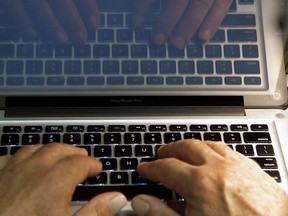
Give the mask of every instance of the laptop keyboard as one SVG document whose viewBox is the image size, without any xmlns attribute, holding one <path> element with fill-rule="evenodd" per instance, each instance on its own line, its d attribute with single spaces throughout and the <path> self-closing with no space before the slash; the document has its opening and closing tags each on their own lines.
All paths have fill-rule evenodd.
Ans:
<svg viewBox="0 0 288 216">
<path fill-rule="evenodd" d="M 261 49 L 262 39 L 259 33 L 260 23 L 254 13 L 256 6 L 256 0 L 234 0 L 229 12 L 215 36 L 209 43 L 203 44 L 195 37 L 184 50 L 177 49 L 168 44 L 161 46 L 152 45 L 149 41 L 152 26 L 161 8 L 161 3 L 157 2 L 144 28 L 135 30 L 130 28 L 131 17 L 130 12 L 134 1 L 128 0 L 122 1 L 108 0 L 97 0 L 101 13 L 101 25 L 97 31 L 89 31 L 88 43 L 82 44 L 70 44 L 61 46 L 23 38 L 17 28 L 5 26 L 11 22 L 4 11 L 0 11 L 0 89 L 4 92 L 12 92 L 17 91 L 32 92 L 36 90 L 45 92 L 64 91 L 84 92 L 92 89 L 95 93 L 114 90 L 142 90 L 148 87 L 152 90 L 166 90 L 167 86 L 172 90 L 190 90 L 194 89 L 209 90 L 219 90 L 223 89 L 238 90 L 267 90 L 265 68 L 260 62 L 264 62 Z"/>
<path fill-rule="evenodd" d="M 99 159 L 103 165 L 103 170 L 98 176 L 92 177 L 79 184 L 75 192 L 73 200 L 87 200 L 99 193 L 113 190 L 122 191 L 129 199 L 140 193 L 146 193 L 168 200 L 181 198 L 160 184 L 156 183 L 150 182 L 140 177 L 136 170 L 137 165 L 144 161 L 152 161 L 157 159 L 156 153 L 158 148 L 176 140 L 193 138 L 201 140 L 205 140 L 224 141 L 234 150 L 239 152 L 246 156 L 255 160 L 263 170 L 273 177 L 278 183 L 282 182 L 275 156 L 276 152 L 271 140 L 269 125 L 265 124 L 189 124 L 145 124 L 137 121 L 137 124 L 113 124 L 109 125 L 105 124 L 90 125 L 88 124 L 66 125 L 49 124 L 40 126 L 36 123 L 24 125 L 13 125 L 13 123 L 0 127 L 1 134 L 0 139 L 0 155 L 12 155 L 25 146 L 39 143 L 64 142 L 87 150 L 90 156 Z"/>
</svg>

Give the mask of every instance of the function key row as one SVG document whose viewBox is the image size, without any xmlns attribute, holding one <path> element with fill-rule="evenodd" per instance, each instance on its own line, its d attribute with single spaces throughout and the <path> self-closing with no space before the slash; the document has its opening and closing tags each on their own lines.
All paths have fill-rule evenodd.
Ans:
<svg viewBox="0 0 288 216">
<path fill-rule="evenodd" d="M 208 131 L 210 127 L 210 131 L 229 131 L 229 126 L 224 124 L 215 124 L 209 126 L 202 124 L 194 124 L 189 126 L 182 124 L 168 125 L 158 125 L 148 125 L 150 126 L 142 125 L 131 125 L 127 126 L 123 125 L 110 125 L 106 127 L 105 125 L 91 125 L 87 126 L 87 132 L 127 132 L 125 131 L 134 132 L 146 132 L 148 131 L 153 132 L 157 132 L 157 131 L 161 132 L 172 131 L 184 131 L 182 132 L 188 131 L 188 127 L 192 131 Z M 61 125 L 52 125 L 48 126 L 45 126 L 45 128 L 41 126 L 24 126 L 24 133 L 38 133 L 45 132 L 49 133 L 74 132 L 80 133 L 82 132 L 86 132 L 84 125 L 70 125 L 66 126 L 66 130 L 64 129 L 65 127 Z M 4 126 L 2 131 L 5 133 L 22 133 L 22 126 Z M 232 124 L 230 127 L 230 131 L 249 131 L 249 126 L 245 124 Z M 252 124 L 250 127 L 251 131 L 269 131 L 268 125 L 264 124 Z"/>
</svg>

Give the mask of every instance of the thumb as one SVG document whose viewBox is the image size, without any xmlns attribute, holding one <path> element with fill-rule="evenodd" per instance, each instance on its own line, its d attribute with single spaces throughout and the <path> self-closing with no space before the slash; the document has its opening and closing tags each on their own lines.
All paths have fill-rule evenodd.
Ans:
<svg viewBox="0 0 288 216">
<path fill-rule="evenodd" d="M 166 205 L 167 204 L 163 202 L 157 198 L 151 196 L 145 195 L 139 195 L 135 197 L 134 197 L 131 204 L 133 209 L 138 216 L 155 216 L 153 215 L 162 216 L 178 216 L 180 215 Z"/>
<path fill-rule="evenodd" d="M 117 213 L 119 211 L 127 204 L 127 200 L 125 196 L 122 194 L 118 192 L 107 192 L 109 193 L 104 193 L 97 196 L 92 199 L 85 205 L 73 215 L 76 216 L 100 216 L 113 215 Z"/>
</svg>

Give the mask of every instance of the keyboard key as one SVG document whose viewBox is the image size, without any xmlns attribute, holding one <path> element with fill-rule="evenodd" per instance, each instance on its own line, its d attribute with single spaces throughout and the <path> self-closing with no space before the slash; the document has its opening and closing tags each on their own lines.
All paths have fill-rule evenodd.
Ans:
<svg viewBox="0 0 288 216">
<path fill-rule="evenodd" d="M 151 45 L 149 46 L 150 50 L 150 57 L 155 58 L 165 58 L 166 56 L 166 46 L 164 45 L 159 46 L 155 45 Z"/>
<path fill-rule="evenodd" d="M 141 61 L 141 74 L 157 74 L 157 62 L 155 61 Z"/>
<path fill-rule="evenodd" d="M 204 133 L 204 140 L 215 141 L 222 141 L 221 136 L 221 134 L 219 133 L 212 133 L 208 132 L 210 133 Z"/>
<path fill-rule="evenodd" d="M 145 133 L 144 136 L 144 143 L 149 144 L 161 144 L 162 142 L 161 134 L 159 133 Z"/>
<path fill-rule="evenodd" d="M 244 84 L 247 85 L 261 85 L 262 81 L 261 83 L 261 78 L 259 77 L 245 77 L 244 80 Z"/>
<path fill-rule="evenodd" d="M 122 73 L 125 74 L 138 74 L 139 70 L 138 69 L 138 61 L 122 61 Z"/>
<path fill-rule="evenodd" d="M 103 63 L 103 73 L 106 74 L 119 74 L 120 72 L 120 70 L 119 61 L 111 60 L 105 60 Z"/>
<path fill-rule="evenodd" d="M 107 84 L 110 85 L 123 85 L 125 84 L 125 80 L 124 77 L 120 77 L 120 76 L 118 77 L 107 77 Z"/>
<path fill-rule="evenodd" d="M 236 61 L 234 62 L 235 72 L 237 74 L 260 74 L 260 66 L 258 61 Z"/>
<path fill-rule="evenodd" d="M 121 144 L 122 140 L 121 139 L 121 134 L 119 133 L 105 133 L 104 136 L 104 144 Z"/>
<path fill-rule="evenodd" d="M 228 39 L 229 42 L 257 42 L 257 34 L 256 30 L 248 29 L 235 29 L 233 30 L 229 30 L 227 31 Z"/>
<path fill-rule="evenodd" d="M 114 158 L 100 158 L 100 160 L 102 164 L 103 170 L 117 170 L 118 168 L 118 164 L 116 159 Z"/>
<path fill-rule="evenodd" d="M 97 73 L 97 75 L 100 74 L 100 61 L 93 60 L 95 61 L 84 61 L 84 74 L 96 75 Z"/>
<path fill-rule="evenodd" d="M 245 58 L 258 58 L 259 56 L 258 46 L 256 45 L 243 45 L 242 50 L 244 59 Z"/>
<path fill-rule="evenodd" d="M 217 43 L 221 43 L 225 42 L 225 31 L 220 29 L 220 30 L 217 31 L 211 40 L 211 42 Z"/>
<path fill-rule="evenodd" d="M 46 126 L 45 131 L 46 132 L 53 132 L 51 133 L 55 132 L 53 133 L 58 132 L 59 133 L 64 131 L 64 127 L 62 126 L 52 125 L 50 126 Z"/>
<path fill-rule="evenodd" d="M 90 145 L 93 144 L 100 144 L 101 142 L 101 134 L 99 133 L 85 133 L 84 136 L 84 144 Z"/>
<path fill-rule="evenodd" d="M 241 85 L 242 83 L 242 78 L 240 77 L 225 77 L 225 80 L 224 81 L 226 85 Z"/>
<path fill-rule="evenodd" d="M 118 157 L 131 157 L 132 155 L 132 146 L 130 145 L 116 145 L 114 150 L 115 152 L 115 156 Z"/>
<path fill-rule="evenodd" d="M 231 130 L 234 131 L 248 131 L 248 125 L 244 124 L 240 124 L 238 125 L 234 124 L 230 126 Z"/>
<path fill-rule="evenodd" d="M 180 61 L 179 60 L 178 65 L 179 74 L 195 74 L 195 62 L 193 61 Z"/>
<path fill-rule="evenodd" d="M 14 45 L 12 44 L 0 44 L 0 50 L 1 50 L 0 54 L 0 58 L 13 58 L 14 56 Z M 0 34 L 1 36 L 1 32 Z"/>
<path fill-rule="evenodd" d="M 107 174 L 106 172 L 102 172 L 97 176 L 88 178 L 87 180 L 87 184 L 90 185 L 100 185 L 107 184 L 108 181 Z"/>
<path fill-rule="evenodd" d="M 197 45 L 199 44 L 195 44 L 191 45 L 188 45 L 187 48 L 187 56 L 191 58 L 203 58 L 204 54 L 203 53 L 203 46 L 201 44 Z"/>
<path fill-rule="evenodd" d="M 211 125 L 210 128 L 211 131 L 228 131 L 228 126 L 223 124 L 218 124 L 220 125 Z"/>
<path fill-rule="evenodd" d="M 234 133 L 228 132 L 230 133 L 226 132 L 228 133 L 224 133 L 224 142 L 227 143 L 241 143 L 242 141 L 240 133 Z"/>
<path fill-rule="evenodd" d="M 69 144 L 76 144 L 76 145 L 81 143 L 81 135 L 78 133 L 65 133 L 63 136 L 63 142 Z"/>
<path fill-rule="evenodd" d="M 202 77 L 186 77 L 186 84 L 189 85 L 203 85 L 204 82 Z"/>
<path fill-rule="evenodd" d="M 20 133 L 21 131 L 21 126 L 4 126 L 3 129 L 3 133 Z"/>
<path fill-rule="evenodd" d="M 182 85 L 184 84 L 184 80 L 183 77 L 166 77 L 166 84 L 169 85 Z"/>
<path fill-rule="evenodd" d="M 104 132 L 105 130 L 105 126 L 103 125 L 90 125 L 87 127 L 87 131 L 90 132 Z"/>
<path fill-rule="evenodd" d="M 8 151 L 7 147 L 5 147 L 1 146 L 0 149 L 0 156 L 3 156 L 8 155 Z"/>
<path fill-rule="evenodd" d="M 17 46 L 17 58 L 32 58 L 34 55 L 34 46 L 30 44 L 21 44 Z"/>
<path fill-rule="evenodd" d="M 146 45 L 132 45 L 131 48 L 131 57 L 134 58 L 146 58 L 148 54 L 147 47 Z"/>
<path fill-rule="evenodd" d="M 165 125 L 150 125 L 149 127 L 149 131 L 159 131 L 160 133 L 160 131 L 164 132 L 167 131 L 167 126 Z"/>
<path fill-rule="evenodd" d="M 102 42 L 106 43 L 109 42 L 113 42 L 114 40 L 114 30 L 112 29 L 99 29 L 98 32 L 98 42 L 99 42 L 103 43 Z"/>
<path fill-rule="evenodd" d="M 87 58 L 91 57 L 91 49 L 90 45 L 87 45 L 82 44 L 78 45 L 75 45 L 74 48 L 74 56 L 77 58 Z"/>
<path fill-rule="evenodd" d="M 7 61 L 6 70 L 6 74 L 9 75 L 22 75 L 24 70 L 24 62 L 22 61 L 18 61 L 10 60 L 12 61 Z"/>
<path fill-rule="evenodd" d="M 221 25 L 223 27 L 241 27 L 241 26 L 245 27 L 249 26 L 253 27 L 256 26 L 256 19 L 254 14 L 227 14 L 224 19 Z"/>
<path fill-rule="evenodd" d="M 185 125 L 170 125 L 169 128 L 170 131 L 187 131 L 187 126 Z"/>
<path fill-rule="evenodd" d="M 19 134 L 2 134 L 1 139 L 1 145 L 18 145 L 19 141 Z"/>
<path fill-rule="evenodd" d="M 221 46 L 219 45 L 206 45 L 205 48 L 206 57 L 209 58 L 220 58 L 222 57 L 222 53 Z"/>
<path fill-rule="evenodd" d="M 64 73 L 68 75 L 80 75 L 82 71 L 81 61 L 65 61 L 64 66 Z"/>
<path fill-rule="evenodd" d="M 252 145 L 237 145 L 236 147 L 236 151 L 246 156 L 253 156 L 255 155 L 254 150 Z"/>
<path fill-rule="evenodd" d="M 164 83 L 164 78 L 162 77 L 157 77 L 159 76 L 155 77 L 157 76 L 153 77 L 147 77 L 146 80 L 147 85 L 163 85 Z"/>
<path fill-rule="evenodd" d="M 111 184 L 128 184 L 129 182 L 128 173 L 126 172 L 111 172 L 110 175 L 110 180 Z"/>
<path fill-rule="evenodd" d="M 6 80 L 6 85 L 11 86 L 23 86 L 25 82 L 24 78 L 22 77 L 7 77 Z"/>
<path fill-rule="evenodd" d="M 222 77 L 206 77 L 205 79 L 205 83 L 208 85 L 222 85 L 223 83 Z"/>
<path fill-rule="evenodd" d="M 39 144 L 40 142 L 40 135 L 38 134 L 23 134 L 22 137 L 22 145 L 30 145 Z"/>
<path fill-rule="evenodd" d="M 231 61 L 217 61 L 216 64 L 216 73 L 219 74 L 232 74 L 233 70 L 232 68 L 232 64 Z"/>
<path fill-rule="evenodd" d="M 177 141 L 182 139 L 181 134 L 179 133 L 165 133 L 164 136 L 164 141 L 166 144 Z"/>
<path fill-rule="evenodd" d="M 273 178 L 274 178 L 275 181 L 279 183 L 282 182 L 281 177 L 279 171 L 273 170 L 265 170 L 265 172 L 271 176 Z"/>
<path fill-rule="evenodd" d="M 273 156 L 275 155 L 273 146 L 271 145 L 258 145 L 256 146 L 257 152 L 257 154 L 260 156 Z"/>
<path fill-rule="evenodd" d="M 130 125 L 128 128 L 129 131 L 132 132 L 145 132 L 146 130 L 146 126 L 144 125 Z"/>
<path fill-rule="evenodd" d="M 36 60 L 38 61 L 28 61 L 26 62 L 26 66 L 25 73 L 28 75 L 42 75 L 43 73 L 43 63 L 44 62 Z"/>
<path fill-rule="evenodd" d="M 98 145 L 94 146 L 94 157 L 111 157 L 112 155 L 112 150 L 111 146 L 107 145 Z"/>
<path fill-rule="evenodd" d="M 137 158 L 121 158 L 120 161 L 120 166 L 121 170 L 136 170 L 138 165 L 138 161 Z"/>
<path fill-rule="evenodd" d="M 208 126 L 206 125 L 190 125 L 190 131 L 208 131 Z"/>
<path fill-rule="evenodd" d="M 225 58 L 240 58 L 240 49 L 239 45 L 224 45 L 224 54 Z"/>
<path fill-rule="evenodd" d="M 197 64 L 197 70 L 198 74 L 212 74 L 214 73 L 214 69 L 213 62 L 211 61 L 198 61 Z"/>
<path fill-rule="evenodd" d="M 47 85 L 50 86 L 62 86 L 65 84 L 65 80 L 64 77 L 48 77 L 47 80 Z"/>
<path fill-rule="evenodd" d="M 276 159 L 271 157 L 263 158 L 258 158 L 252 157 L 254 158 L 250 158 L 257 162 L 262 169 L 277 169 L 278 167 L 278 165 Z"/>
<path fill-rule="evenodd" d="M 201 135 L 202 134 L 198 133 L 186 132 L 188 133 L 184 133 L 184 139 L 195 139 L 202 140 Z"/>
<path fill-rule="evenodd" d="M 24 131 L 26 133 L 41 133 L 43 129 L 42 126 L 25 126 Z"/>
<path fill-rule="evenodd" d="M 123 27 L 124 25 L 124 19 L 123 14 L 108 14 L 107 17 L 107 25 L 110 27 Z"/>
<path fill-rule="evenodd" d="M 148 145 L 136 145 L 135 148 L 135 156 L 138 157 L 152 157 L 153 155 L 153 151 L 152 146 Z"/>
<path fill-rule="evenodd" d="M 124 136 L 124 143 L 127 144 L 141 144 L 142 140 L 141 135 L 140 133 L 125 133 Z"/>
<path fill-rule="evenodd" d="M 254 131 L 268 131 L 269 127 L 268 129 L 268 125 L 264 124 L 252 124 L 251 126 L 251 130 Z"/>
<path fill-rule="evenodd" d="M 170 58 L 184 58 L 185 56 L 185 54 L 184 49 L 179 49 L 171 45 L 169 45 L 168 50 L 168 54 Z"/>
<path fill-rule="evenodd" d="M 71 58 L 72 54 L 72 46 L 70 45 L 58 45 L 60 46 L 56 46 L 55 51 L 55 57 L 58 58 Z"/>
<path fill-rule="evenodd" d="M 55 133 L 51 134 L 43 134 L 43 144 L 54 143 L 54 142 L 58 142 L 62 141 L 60 139 L 60 134 L 58 133 L 55 134 Z"/>
<path fill-rule="evenodd" d="M 52 58 L 53 54 L 53 47 L 50 45 L 42 44 L 38 44 L 36 47 L 36 57 L 39 58 Z"/>
<path fill-rule="evenodd" d="M 119 43 L 123 43 L 132 42 L 133 40 L 133 31 L 130 29 L 120 29 L 118 30 L 117 31 L 117 40 Z"/>
<path fill-rule="evenodd" d="M 128 48 L 128 45 L 113 45 L 112 48 L 112 54 L 113 58 L 122 58 L 120 57 L 127 58 L 129 54 Z"/>
<path fill-rule="evenodd" d="M 244 132 L 243 134 L 245 143 L 271 143 L 271 138 L 269 133 L 265 132 Z"/>
<path fill-rule="evenodd" d="M 104 77 L 87 77 L 87 85 L 103 85 L 105 84 L 105 80 Z"/>
<path fill-rule="evenodd" d="M 136 76 L 132 77 L 127 77 L 127 84 L 130 85 L 144 85 L 145 80 L 144 77 L 141 77 Z"/>
<path fill-rule="evenodd" d="M 60 61 L 53 60 L 51 61 L 46 61 L 45 66 L 45 73 L 48 75 L 56 75 L 56 74 L 58 75 L 62 74 L 62 62 Z"/>
<path fill-rule="evenodd" d="M 166 61 L 162 60 L 161 62 L 160 60 L 160 73 L 163 74 L 176 74 L 176 62 L 174 61 Z"/>
</svg>

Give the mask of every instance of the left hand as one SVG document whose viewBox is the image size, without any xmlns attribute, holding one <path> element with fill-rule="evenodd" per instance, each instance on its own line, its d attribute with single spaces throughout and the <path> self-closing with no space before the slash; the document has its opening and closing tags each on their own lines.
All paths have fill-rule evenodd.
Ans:
<svg viewBox="0 0 288 216">
<path fill-rule="evenodd" d="M 199 31 L 199 37 L 202 41 L 206 42 L 210 40 L 216 32 L 224 18 L 230 7 L 232 0 L 162 0 L 163 9 L 153 28 L 152 36 L 152 42 L 158 45 L 163 44 L 171 35 L 171 41 L 174 46 L 178 48 L 184 48 L 190 41 L 196 32 Z M 137 0 L 135 9 L 132 15 L 132 23 L 135 27 L 139 27 L 143 25 L 145 21 L 145 17 L 147 14 L 154 1 L 155 0 Z"/>
<path fill-rule="evenodd" d="M 86 150 L 64 144 L 54 143 L 55 144 L 29 146 L 22 149 L 12 156 L 6 156 L 0 157 L 0 215 L 3 216 L 47 216 L 71 216 L 70 204 L 76 186 L 83 181 L 89 176 L 94 176 L 100 173 L 103 165 L 95 159 L 89 157 Z M 95 197 L 91 200 L 78 211 L 74 216 L 102 216 L 111 215 L 115 213 L 125 205 L 127 201 L 123 194 L 116 192 L 109 192 Z"/>
</svg>

